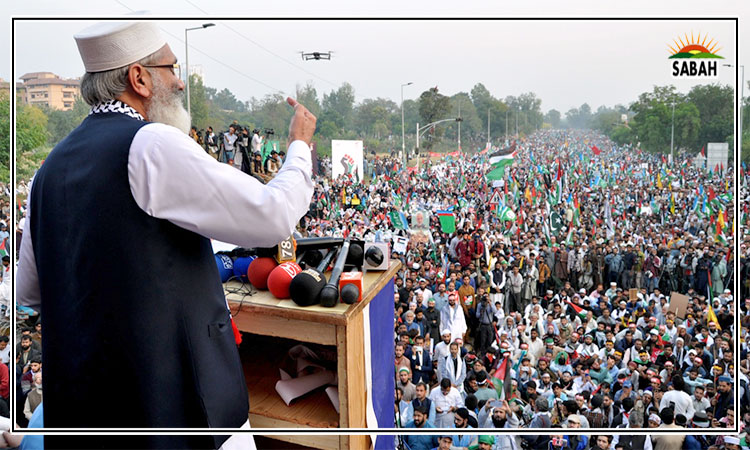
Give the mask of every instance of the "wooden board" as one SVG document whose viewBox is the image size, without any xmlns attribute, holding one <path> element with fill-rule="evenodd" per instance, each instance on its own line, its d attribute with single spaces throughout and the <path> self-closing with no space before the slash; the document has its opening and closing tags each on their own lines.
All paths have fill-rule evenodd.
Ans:
<svg viewBox="0 0 750 450">
<path fill-rule="evenodd" d="M 668 311 L 674 312 L 676 317 L 685 318 L 688 306 L 689 306 L 689 297 L 683 294 L 674 291 L 670 293 L 670 300 L 669 304 Z"/>
<path fill-rule="evenodd" d="M 351 305 L 340 303 L 334 307 L 328 308 L 318 305 L 303 307 L 299 306 L 290 299 L 277 300 L 269 291 L 256 291 L 251 295 L 244 296 L 238 292 L 243 285 L 235 280 L 224 284 L 225 293 L 232 312 L 236 316 L 244 313 L 251 314 L 273 315 L 285 318 L 338 325 L 344 325 L 350 316 L 361 310 L 388 281 L 394 277 L 400 266 L 400 261 L 393 260 L 387 271 L 369 272 L 363 275 L 363 301 Z"/>
<path fill-rule="evenodd" d="M 251 314 L 244 312 L 234 316 L 237 327 L 241 331 L 260 335 L 286 338 L 301 341 L 336 346 L 336 326 L 328 324 L 315 322 L 290 319 L 274 316 L 265 316 L 261 314 Z"/>
</svg>

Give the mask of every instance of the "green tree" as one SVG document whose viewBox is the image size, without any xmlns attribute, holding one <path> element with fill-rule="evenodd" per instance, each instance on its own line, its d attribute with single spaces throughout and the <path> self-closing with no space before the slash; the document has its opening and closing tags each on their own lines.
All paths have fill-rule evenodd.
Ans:
<svg viewBox="0 0 750 450">
<path fill-rule="evenodd" d="M 440 94 L 437 86 L 422 93 L 419 98 L 419 114 L 422 120 L 425 125 L 434 122 L 444 119 L 449 118 L 450 109 L 450 100 L 447 96 Z M 420 145 L 426 148 L 431 148 L 433 144 L 433 140 L 442 136 L 444 129 L 440 127 L 436 127 L 428 131 L 424 144 L 420 141 Z"/>
<path fill-rule="evenodd" d="M 468 93 L 460 92 L 450 98 L 451 111 L 449 115 L 453 117 L 461 117 L 461 139 L 463 149 L 471 149 L 487 141 L 486 134 L 486 115 L 483 122 L 476 109 Z M 448 126 L 445 130 L 445 137 L 452 142 L 457 142 L 458 128 L 458 124 Z M 460 106 L 460 115 L 459 112 L 459 104 Z"/>
<path fill-rule="evenodd" d="M 353 87 L 348 83 L 344 83 L 337 90 L 333 91 L 328 94 L 324 94 L 321 107 L 322 111 L 320 119 L 324 121 L 329 121 L 335 125 L 336 129 L 342 131 L 351 128 L 353 121 L 353 116 L 355 96 Z"/>
<path fill-rule="evenodd" d="M 547 113 L 544 120 L 548 123 L 554 128 L 559 128 L 561 123 L 561 113 L 555 109 L 550 109 Z"/>
<path fill-rule="evenodd" d="M 48 119 L 47 126 L 48 137 L 47 142 L 50 146 L 54 147 L 58 143 L 65 137 L 85 119 L 90 111 L 89 107 L 81 97 L 77 97 L 72 109 L 67 111 L 51 109 L 44 109 Z"/>
<path fill-rule="evenodd" d="M 734 133 L 734 89 L 727 85 L 709 84 L 711 85 L 698 85 L 692 88 L 686 99 L 697 107 L 700 125 L 699 131 L 693 142 L 686 143 L 694 151 L 699 151 L 702 146 L 709 142 L 726 142 L 728 137 Z"/>
<path fill-rule="evenodd" d="M 46 143 L 48 134 L 47 129 L 47 125 L 48 121 L 47 117 L 39 107 L 17 104 L 16 127 L 16 139 L 17 149 L 21 152 L 31 151 L 40 147 Z"/>
<path fill-rule="evenodd" d="M 296 100 L 307 108 L 311 113 L 317 117 L 321 117 L 322 108 L 318 97 L 317 92 L 312 83 L 308 83 L 303 87 L 298 85 L 296 88 Z"/>
<path fill-rule="evenodd" d="M 210 125 L 208 122 L 209 112 L 208 97 L 201 77 L 195 74 L 190 76 L 190 93 L 191 119 L 192 125 L 196 126 L 199 130 L 204 129 Z"/>
</svg>

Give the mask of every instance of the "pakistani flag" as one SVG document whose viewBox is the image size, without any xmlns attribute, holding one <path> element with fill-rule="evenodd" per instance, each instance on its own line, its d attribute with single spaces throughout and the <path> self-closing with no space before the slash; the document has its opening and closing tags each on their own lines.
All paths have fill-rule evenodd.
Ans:
<svg viewBox="0 0 750 450">
<path fill-rule="evenodd" d="M 401 229 L 403 230 L 408 229 L 408 223 L 405 216 L 402 212 L 392 211 L 388 214 L 395 229 Z"/>
<path fill-rule="evenodd" d="M 563 222 L 561 217 L 558 212 L 552 212 L 550 215 L 550 229 L 553 235 L 558 235 L 563 226 Z"/>
<path fill-rule="evenodd" d="M 456 218 L 452 211 L 443 210 L 445 211 L 436 211 L 440 223 L 442 232 L 450 234 L 455 232 L 456 228 Z"/>
<path fill-rule="evenodd" d="M 515 144 L 510 147 L 498 151 L 489 156 L 489 161 L 492 166 L 491 170 L 486 175 L 487 180 L 493 181 L 503 179 L 505 176 L 505 168 L 513 164 L 516 153 Z"/>
<path fill-rule="evenodd" d="M 497 213 L 497 217 L 502 221 L 516 221 L 517 217 L 514 211 L 512 211 L 508 206 L 503 205 L 498 208 Z"/>
</svg>

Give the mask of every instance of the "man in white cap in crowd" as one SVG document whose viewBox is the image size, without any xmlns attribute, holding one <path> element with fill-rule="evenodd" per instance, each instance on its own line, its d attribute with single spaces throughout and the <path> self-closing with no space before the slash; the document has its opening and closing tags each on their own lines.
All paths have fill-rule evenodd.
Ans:
<svg viewBox="0 0 750 450">
<path fill-rule="evenodd" d="M 246 247 L 273 246 L 290 235 L 310 204 L 313 189 L 309 146 L 317 119 L 293 99 L 286 99 L 295 110 L 290 125 L 286 164 L 268 185 L 210 157 L 188 134 L 191 119 L 182 106 L 184 89 L 176 58 L 156 24 L 141 22 L 95 24 L 74 36 L 86 70 L 81 82 L 81 96 L 92 108 L 87 118 L 54 148 L 34 178 L 18 271 L 18 302 L 44 311 L 45 330 L 42 342 L 45 371 L 44 427 L 60 428 L 249 428 L 247 388 L 209 237 Z M 75 448 L 158 448 L 255 448 L 250 436 L 127 436 L 75 436 Z M 45 436 L 48 448 L 69 447 L 63 436 Z M 91 389 L 105 380 L 108 387 L 104 400 L 100 389 Z"/>
</svg>

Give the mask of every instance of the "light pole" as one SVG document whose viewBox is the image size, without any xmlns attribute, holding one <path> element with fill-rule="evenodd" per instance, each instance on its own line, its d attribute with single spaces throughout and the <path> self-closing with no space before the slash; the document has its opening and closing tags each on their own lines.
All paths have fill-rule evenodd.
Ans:
<svg viewBox="0 0 750 450">
<path fill-rule="evenodd" d="M 212 23 L 206 23 L 199 27 L 187 28 L 185 30 L 185 63 L 186 83 L 187 109 L 188 114 L 191 119 L 191 126 L 192 124 L 191 108 L 190 99 L 190 80 L 188 56 L 188 31 L 203 29 L 216 25 Z"/>
<path fill-rule="evenodd" d="M 743 114 L 744 86 L 744 65 L 740 65 L 740 86 L 741 92 L 739 104 L 739 113 L 738 136 L 737 144 L 736 148 L 738 148 L 740 153 L 740 157 L 741 159 L 742 145 L 742 136 Z M 731 67 L 736 67 L 731 64 L 724 64 L 724 66 Z"/>
<path fill-rule="evenodd" d="M 401 108 L 402 134 L 402 155 L 404 162 L 404 168 L 406 164 L 405 141 L 404 118 L 403 99 L 403 87 L 408 86 L 413 84 L 413 82 L 409 82 L 401 85 Z"/>
<path fill-rule="evenodd" d="M 674 117 L 675 107 L 675 103 L 673 100 L 672 105 L 672 117 L 671 138 L 671 143 L 670 164 L 672 164 L 674 160 Z"/>
<path fill-rule="evenodd" d="M 488 153 L 491 144 L 490 131 L 490 109 L 488 106 L 487 116 L 488 134 L 487 145 Z"/>
<path fill-rule="evenodd" d="M 506 114 L 505 123 L 506 127 L 505 134 L 505 139 L 507 143 L 508 135 L 508 115 L 509 109 L 506 109 Z"/>
<path fill-rule="evenodd" d="M 461 150 L 461 122 L 459 119 L 458 124 L 458 147 L 459 153 Z M 459 97 L 458 104 L 458 116 L 460 119 L 461 115 L 461 102 Z"/>
</svg>

